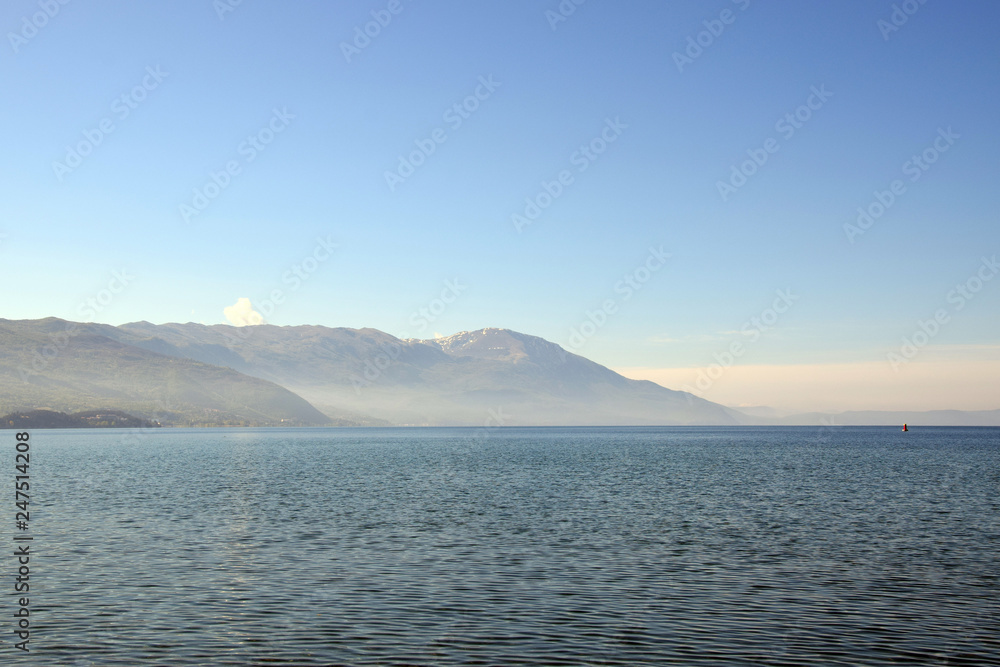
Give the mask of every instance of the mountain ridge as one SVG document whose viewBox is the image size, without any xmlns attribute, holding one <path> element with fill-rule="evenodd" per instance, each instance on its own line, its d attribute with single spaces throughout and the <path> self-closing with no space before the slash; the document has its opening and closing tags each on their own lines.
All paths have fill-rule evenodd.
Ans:
<svg viewBox="0 0 1000 667">
<path fill-rule="evenodd" d="M 38 320 L 0 320 L 0 414 L 37 407 L 71 412 L 113 406 L 170 425 L 330 425 L 363 426 L 412 425 L 442 426 L 641 425 L 839 425 L 921 423 L 1000 425 L 1000 411 L 863 412 L 782 414 L 762 407 L 744 412 L 644 380 L 633 380 L 540 337 L 490 326 L 431 339 L 399 338 L 373 328 L 356 329 L 315 325 L 237 327 L 221 324 L 131 322 L 120 326 L 72 322 L 51 317 Z"/>
<path fill-rule="evenodd" d="M 272 425 L 276 424 L 317 425 L 329 423 L 328 417 L 285 388 L 229 369 L 134 346 L 120 340 L 115 327 L 101 324 L 76 323 L 56 318 L 39 320 L 0 320 L 0 413 L 43 408 L 70 413 L 110 407 L 166 423 L 190 425 Z"/>
<path fill-rule="evenodd" d="M 725 407 L 645 381 L 632 380 L 537 336 L 496 328 L 477 329 L 438 339 L 400 339 L 375 329 L 329 328 L 315 325 L 232 327 L 222 325 L 129 323 L 118 327 L 138 345 L 172 345 L 176 353 L 219 363 L 289 388 L 326 413 L 362 414 L 397 424 L 426 425 L 478 425 L 500 408 L 512 419 L 505 425 L 614 424 L 738 424 Z"/>
</svg>

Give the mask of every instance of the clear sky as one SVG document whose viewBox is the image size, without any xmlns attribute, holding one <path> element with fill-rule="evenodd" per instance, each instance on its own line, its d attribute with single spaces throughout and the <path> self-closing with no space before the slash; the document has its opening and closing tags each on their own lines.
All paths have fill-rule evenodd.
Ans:
<svg viewBox="0 0 1000 667">
<path fill-rule="evenodd" d="M 424 337 L 492 326 L 539 335 L 632 377 L 652 379 L 729 404 L 801 409 L 1000 408 L 1000 279 L 991 258 L 999 254 L 1000 4 L 989 1 L 700 2 L 507 2 L 186 0 L 165 2 L 7 0 L 0 10 L 0 129 L 0 272 L 3 318 L 53 317 L 118 324 L 131 321 L 224 323 L 249 303 L 270 324 L 372 327 L 403 337 Z"/>
</svg>

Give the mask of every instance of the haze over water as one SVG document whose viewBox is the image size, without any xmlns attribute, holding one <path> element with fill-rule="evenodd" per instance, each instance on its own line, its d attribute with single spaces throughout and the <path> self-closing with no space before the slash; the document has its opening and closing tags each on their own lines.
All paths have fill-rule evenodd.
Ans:
<svg viewBox="0 0 1000 667">
<path fill-rule="evenodd" d="M 137 437 L 124 431 L 35 431 L 32 436 L 35 543 L 32 654 L 13 658 L 17 664 L 127 665 L 264 664 L 553 664 L 636 665 L 676 661 L 688 664 L 1000 664 L 998 593 L 1000 429 L 990 428 L 777 428 L 665 428 L 164 430 Z"/>
</svg>

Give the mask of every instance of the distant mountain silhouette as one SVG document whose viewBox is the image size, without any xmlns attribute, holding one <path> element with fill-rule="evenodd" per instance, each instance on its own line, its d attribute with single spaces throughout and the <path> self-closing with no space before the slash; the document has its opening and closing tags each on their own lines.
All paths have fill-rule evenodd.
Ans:
<svg viewBox="0 0 1000 667">
<path fill-rule="evenodd" d="M 154 325 L 143 322 L 120 326 L 122 342 L 171 355 L 228 367 L 287 387 L 332 417 L 365 421 L 421 425 L 527 425 L 738 424 L 737 412 L 687 393 L 669 390 L 651 382 L 631 380 L 541 338 L 502 329 L 488 328 L 432 340 L 400 339 L 373 329 L 354 329 L 313 326 L 280 327 L 267 325 L 238 328 L 221 325 L 176 324 Z"/>
<path fill-rule="evenodd" d="M 958 411 L 896 412 L 813 413 L 785 416 L 761 407 L 743 412 L 646 381 L 631 380 L 541 338 L 504 329 L 488 328 L 430 340 L 400 339 L 374 329 L 260 325 L 240 328 L 224 325 L 130 323 L 119 327 L 49 319 L 0 322 L 0 414 L 41 408 L 69 412 L 113 408 L 168 425 L 459 425 L 471 426 L 584 425 L 897 424 L 1000 425 L 1000 410 L 968 413 Z"/>
<path fill-rule="evenodd" d="M 42 408 L 65 412 L 77 412 L 111 407 L 166 424 L 185 425 L 212 425 L 233 424 L 256 425 L 316 425 L 328 423 L 329 419 L 300 397 L 273 383 L 239 373 L 231 369 L 159 353 L 123 342 L 121 330 L 107 325 L 79 324 L 53 318 L 31 321 L 0 320 L 0 413 Z"/>
</svg>

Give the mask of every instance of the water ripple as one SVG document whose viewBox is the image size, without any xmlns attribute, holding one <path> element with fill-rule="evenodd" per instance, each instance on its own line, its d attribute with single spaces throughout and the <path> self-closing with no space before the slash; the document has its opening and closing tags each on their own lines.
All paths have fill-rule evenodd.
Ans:
<svg viewBox="0 0 1000 667">
<path fill-rule="evenodd" d="M 485 440 L 472 429 L 244 431 L 163 430 L 138 441 L 123 432 L 38 432 L 33 435 L 37 580 L 32 587 L 34 652 L 13 661 L 41 665 L 538 665 L 746 664 L 751 665 L 1000 665 L 998 614 L 1000 531 L 1000 429 L 926 429 L 901 436 L 893 429 L 844 429 L 821 439 L 813 429 L 631 429 L 501 429 Z"/>
</svg>

